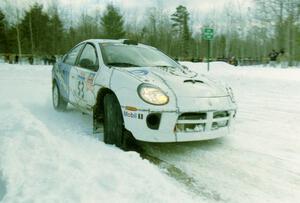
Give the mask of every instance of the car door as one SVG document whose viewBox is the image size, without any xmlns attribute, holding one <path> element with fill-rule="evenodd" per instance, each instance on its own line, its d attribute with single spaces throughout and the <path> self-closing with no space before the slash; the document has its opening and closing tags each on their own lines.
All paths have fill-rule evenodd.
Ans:
<svg viewBox="0 0 300 203">
<path fill-rule="evenodd" d="M 59 68 L 62 73 L 63 78 L 64 80 L 64 84 L 66 92 L 66 98 L 67 98 L 69 102 L 73 103 L 74 101 L 74 82 L 75 84 L 74 78 L 77 72 L 75 65 L 78 58 L 79 54 L 84 46 L 84 44 L 79 44 L 68 52 L 63 59 L 62 63 L 60 64 L 60 68 Z"/>
<path fill-rule="evenodd" d="M 94 103 L 95 99 L 96 99 L 94 85 L 94 80 L 99 67 L 99 62 L 97 53 L 95 48 L 93 44 L 87 42 L 81 53 L 77 62 L 76 68 L 77 72 L 77 76 L 75 77 L 77 80 L 75 83 L 75 85 L 76 104 L 86 109 L 90 109 Z"/>
</svg>

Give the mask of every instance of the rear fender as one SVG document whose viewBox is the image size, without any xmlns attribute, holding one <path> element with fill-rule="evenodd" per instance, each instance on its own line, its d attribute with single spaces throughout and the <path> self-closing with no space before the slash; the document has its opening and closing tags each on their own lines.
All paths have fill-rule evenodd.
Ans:
<svg viewBox="0 0 300 203">
<path fill-rule="evenodd" d="M 69 79 L 71 68 L 73 66 L 59 62 L 53 66 L 52 73 L 53 80 L 55 80 L 59 88 L 61 94 L 67 101 L 69 98 Z"/>
</svg>

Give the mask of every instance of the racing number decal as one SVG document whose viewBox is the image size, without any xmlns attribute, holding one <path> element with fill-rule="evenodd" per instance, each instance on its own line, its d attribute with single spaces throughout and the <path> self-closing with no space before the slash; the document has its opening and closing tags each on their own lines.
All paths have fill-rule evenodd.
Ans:
<svg viewBox="0 0 300 203">
<path fill-rule="evenodd" d="M 79 79 L 77 88 L 78 92 L 78 97 L 82 99 L 84 98 L 84 81 L 80 80 Z"/>
</svg>

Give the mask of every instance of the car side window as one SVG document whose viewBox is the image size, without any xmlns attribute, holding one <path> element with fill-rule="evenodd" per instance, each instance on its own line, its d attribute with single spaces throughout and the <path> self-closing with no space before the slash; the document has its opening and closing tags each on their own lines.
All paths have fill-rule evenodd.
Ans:
<svg viewBox="0 0 300 203">
<path fill-rule="evenodd" d="M 99 67 L 98 59 L 95 47 L 94 46 L 90 44 L 86 44 L 85 48 L 83 50 L 79 60 L 79 64 L 78 64 L 80 67 L 88 69 L 93 71 L 97 71 Z"/>
<path fill-rule="evenodd" d="M 75 65 L 77 57 L 80 52 L 80 51 L 84 45 L 85 44 L 80 44 L 82 45 L 79 45 L 71 50 L 67 55 L 64 60 L 64 63 L 71 65 Z"/>
</svg>

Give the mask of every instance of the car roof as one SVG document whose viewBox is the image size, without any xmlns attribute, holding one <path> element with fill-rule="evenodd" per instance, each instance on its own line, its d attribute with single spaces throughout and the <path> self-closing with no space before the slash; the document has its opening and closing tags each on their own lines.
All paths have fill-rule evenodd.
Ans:
<svg viewBox="0 0 300 203">
<path fill-rule="evenodd" d="M 111 39 L 89 39 L 82 42 L 86 42 L 101 43 L 123 43 L 125 39 L 119 39 L 115 40 Z"/>
<path fill-rule="evenodd" d="M 96 44 L 97 43 L 109 43 L 120 44 L 124 44 L 124 41 L 129 39 L 89 39 L 84 41 L 83 41 L 78 44 L 89 42 L 94 43 Z M 154 49 L 158 49 L 157 48 L 147 45 L 139 43 L 138 42 L 137 46 L 146 47 Z"/>
</svg>

